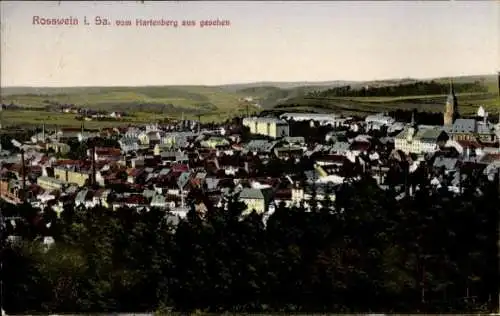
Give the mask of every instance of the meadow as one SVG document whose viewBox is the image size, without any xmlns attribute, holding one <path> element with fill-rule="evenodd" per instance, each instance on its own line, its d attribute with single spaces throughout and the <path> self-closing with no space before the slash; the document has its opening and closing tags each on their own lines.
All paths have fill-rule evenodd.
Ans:
<svg viewBox="0 0 500 316">
<path fill-rule="evenodd" d="M 29 125 L 54 124 L 69 126 L 80 126 L 81 122 L 76 119 L 75 114 L 66 114 L 47 110 L 63 104 L 70 104 L 80 107 L 110 112 L 115 111 L 125 112 L 130 115 L 120 121 L 89 121 L 84 124 L 94 128 L 135 123 L 152 122 L 167 118 L 178 119 L 182 117 L 190 119 L 200 119 L 204 122 L 213 122 L 222 121 L 238 115 L 257 113 L 261 110 L 283 110 L 290 111 L 305 110 L 319 112 L 341 112 L 347 114 L 363 114 L 400 109 L 413 109 L 430 112 L 443 112 L 447 94 L 412 95 L 393 97 L 311 97 L 307 92 L 345 85 L 345 82 L 339 81 L 323 86 L 307 82 L 302 85 L 290 83 L 259 83 L 240 85 L 214 86 L 156 86 L 134 87 L 84 87 L 50 88 L 17 87 L 1 88 L 1 102 L 6 105 L 14 104 L 18 107 L 14 110 L 3 110 L 2 125 Z M 457 94 L 460 114 L 470 115 L 476 112 L 478 107 L 482 106 L 492 114 L 500 112 L 497 80 L 495 75 L 461 77 L 454 78 L 454 83 L 479 82 L 488 88 L 487 92 Z M 375 82 L 348 82 L 354 87 L 370 84 L 380 85 L 406 82 L 411 79 L 401 79 Z M 431 79 L 443 84 L 448 82 L 448 78 Z M 243 100 L 249 97 L 254 98 L 250 103 Z"/>
</svg>

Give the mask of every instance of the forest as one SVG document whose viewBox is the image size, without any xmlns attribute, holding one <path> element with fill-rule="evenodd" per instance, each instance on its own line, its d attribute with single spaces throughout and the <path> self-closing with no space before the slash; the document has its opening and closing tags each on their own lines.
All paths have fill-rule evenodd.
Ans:
<svg viewBox="0 0 500 316">
<path fill-rule="evenodd" d="M 444 84 L 433 81 L 428 82 L 422 81 L 418 81 L 413 83 L 407 83 L 395 85 L 390 85 L 378 87 L 362 87 L 358 89 L 354 89 L 350 85 L 332 88 L 330 89 L 310 92 L 307 96 L 314 97 L 321 97 L 325 98 L 332 97 L 400 97 L 409 96 L 432 95 L 437 95 L 448 94 L 450 89 L 449 84 Z M 472 83 L 458 83 L 452 84 L 456 93 L 488 93 L 488 88 L 480 83 L 479 81 Z"/>
<path fill-rule="evenodd" d="M 128 209 L 113 211 L 101 207 L 85 210 L 68 202 L 59 217 L 50 207 L 40 211 L 28 205 L 1 204 L 4 216 L 20 216 L 22 221 L 14 227 L 7 219 L 2 240 L 3 309 L 8 313 L 172 312 L 325 312 L 434 313 L 489 312 L 498 308 L 498 218 L 500 201 L 498 179 L 489 181 L 472 169 L 464 168 L 463 194 L 457 195 L 444 187 L 437 189 L 430 186 L 428 166 L 424 164 L 406 178 L 407 185 L 416 188 L 414 195 L 399 199 L 394 186 L 382 191 L 372 178 L 362 173 L 327 192 L 330 198 L 317 205 L 313 191 L 312 211 L 306 212 L 302 206 L 287 208 L 281 203 L 269 217 L 254 212 L 243 217 L 244 206 L 235 195 L 220 208 L 205 202 L 208 211 L 199 214 L 194 208 L 176 225 L 169 221 L 162 210 L 139 211 Z M 203 200 L 203 192 L 193 190 L 188 201 Z M 53 236 L 55 243 L 45 247 L 41 241 L 44 236 Z M 7 239 L 8 234 L 22 239 Z"/>
</svg>

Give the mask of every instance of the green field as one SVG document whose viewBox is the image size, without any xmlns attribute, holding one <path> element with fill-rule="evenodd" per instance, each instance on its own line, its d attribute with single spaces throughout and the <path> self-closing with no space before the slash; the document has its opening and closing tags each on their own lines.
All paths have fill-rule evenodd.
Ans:
<svg viewBox="0 0 500 316">
<path fill-rule="evenodd" d="M 378 112 L 393 111 L 399 109 L 405 110 L 417 109 L 418 111 L 433 112 L 443 112 L 447 95 L 432 95 L 428 96 L 387 97 L 327 98 L 322 98 L 300 97 L 290 99 L 274 108 L 288 111 L 305 108 L 312 109 L 316 108 L 323 111 L 356 112 L 362 114 Z M 482 106 L 492 114 L 500 112 L 500 99 L 495 94 L 489 93 L 480 93 L 472 94 L 458 94 L 457 96 L 460 113 L 466 115 L 472 115 L 477 112 L 478 107 Z"/>
<path fill-rule="evenodd" d="M 309 91 L 327 89 L 344 83 L 333 83 L 323 86 L 305 83 L 301 86 L 287 87 L 287 83 L 256 84 L 219 86 L 157 86 L 135 87 L 86 87 L 64 88 L 37 88 L 23 87 L 1 88 L 1 103 L 6 104 L 15 104 L 22 109 L 3 111 L 3 125 L 34 124 L 57 124 L 71 126 L 78 126 L 82 123 L 75 119 L 75 115 L 45 111 L 50 107 L 54 109 L 59 104 L 73 104 L 78 107 L 84 107 L 98 110 L 127 112 L 130 116 L 120 122 L 106 121 L 92 121 L 84 123 L 90 127 L 98 127 L 157 121 L 164 118 L 178 118 L 182 117 L 194 119 L 201 117 L 202 121 L 219 121 L 246 113 L 247 109 L 253 114 L 261 109 L 243 101 L 243 97 L 251 97 L 266 110 L 275 109 L 290 111 L 303 110 L 322 112 L 337 112 L 362 114 L 400 109 L 416 109 L 420 111 L 442 112 L 446 99 L 446 95 L 422 95 L 398 97 L 353 97 L 315 98 L 306 96 Z M 463 83 L 479 81 L 488 88 L 488 93 L 470 93 L 458 94 L 459 111 L 466 115 L 475 113 L 480 104 L 493 114 L 500 111 L 496 75 L 453 78 L 454 82 Z M 377 84 L 405 82 L 411 79 L 378 81 Z M 448 83 L 449 78 L 432 79 L 442 83 Z M 354 87 L 369 83 L 357 82 L 349 82 Z"/>
</svg>

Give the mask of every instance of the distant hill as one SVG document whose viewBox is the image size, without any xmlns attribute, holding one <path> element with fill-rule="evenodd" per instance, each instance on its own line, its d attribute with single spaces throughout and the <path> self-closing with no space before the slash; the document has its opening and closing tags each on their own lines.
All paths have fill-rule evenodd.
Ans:
<svg viewBox="0 0 500 316">
<path fill-rule="evenodd" d="M 312 91 L 321 91 L 348 85 L 355 90 L 365 86 L 376 87 L 391 86 L 421 81 L 423 79 L 403 78 L 362 82 L 338 80 L 315 82 L 263 82 L 231 84 L 218 86 L 154 86 L 132 87 L 78 87 L 62 88 L 10 87 L 2 88 L 0 92 L 1 102 L 7 104 L 13 103 L 22 107 L 42 109 L 59 104 L 67 104 L 99 110 L 135 112 L 155 112 L 165 114 L 190 113 L 194 115 L 213 115 L 243 113 L 249 106 L 252 111 L 288 106 L 292 110 L 296 105 L 319 106 L 324 110 L 342 109 L 338 102 L 343 101 L 351 109 L 365 109 L 375 110 L 386 107 L 419 105 L 420 107 L 438 109 L 443 101 L 440 95 L 411 95 L 403 98 L 399 96 L 397 100 L 389 98 L 368 99 L 362 100 L 353 98 L 337 100 L 308 97 Z M 491 93 L 474 96 L 460 97 L 461 105 L 466 107 L 480 105 L 493 109 L 499 105 L 493 96 L 497 93 L 496 75 L 479 75 L 453 78 L 454 82 L 463 83 L 480 81 Z M 448 82 L 449 78 L 428 79 L 443 83 Z M 432 99 L 429 106 L 423 104 Z M 338 106 L 329 107 L 333 102 Z"/>
<path fill-rule="evenodd" d="M 238 91 L 246 89 L 254 88 L 258 88 L 273 87 L 281 89 L 291 89 L 301 87 L 307 87 L 305 86 L 316 87 L 321 86 L 328 87 L 343 86 L 341 85 L 354 84 L 358 82 L 352 81 L 346 81 L 338 80 L 336 81 L 328 81 L 310 82 L 304 81 L 306 82 L 263 82 L 247 83 L 235 84 L 221 85 L 221 87 L 230 91 Z"/>
</svg>

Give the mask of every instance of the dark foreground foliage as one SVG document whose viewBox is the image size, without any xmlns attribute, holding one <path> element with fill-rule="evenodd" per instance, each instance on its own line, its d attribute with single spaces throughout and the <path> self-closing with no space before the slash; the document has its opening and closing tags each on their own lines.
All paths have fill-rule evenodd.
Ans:
<svg viewBox="0 0 500 316">
<path fill-rule="evenodd" d="M 125 209 L 112 211 L 99 207 L 89 210 L 67 207 L 59 218 L 50 209 L 40 214 L 26 206 L 4 208 L 5 213 L 21 213 L 27 224 L 16 227 L 16 234 L 25 236 L 22 244 L 4 244 L 3 258 L 4 308 L 7 313 L 120 312 L 140 312 L 173 309 L 180 311 L 282 312 L 287 311 L 318 312 L 472 312 L 493 310 L 498 304 L 497 226 L 500 201 L 496 185 L 488 181 L 465 184 L 467 188 L 463 196 L 456 196 L 445 190 L 436 192 L 422 187 L 412 199 L 396 200 L 391 191 L 382 191 L 369 178 L 341 187 L 335 202 L 325 203 L 326 207 L 309 213 L 299 208 L 278 208 L 265 224 L 261 215 L 253 214 L 241 219 L 242 204 L 232 200 L 226 209 L 212 209 L 202 218 L 193 211 L 175 229 L 164 220 L 164 212 L 156 210 L 142 213 Z M 44 249 L 37 240 L 39 235 L 53 235 L 56 241 L 50 249 Z"/>
</svg>

